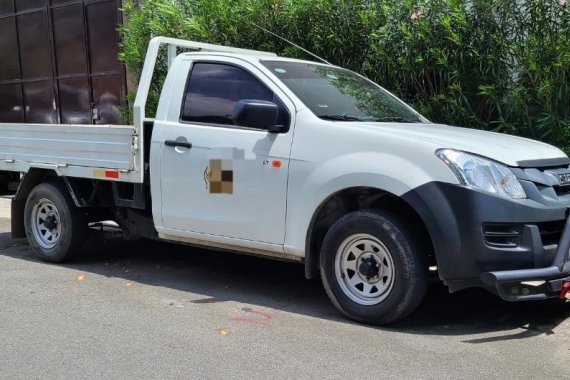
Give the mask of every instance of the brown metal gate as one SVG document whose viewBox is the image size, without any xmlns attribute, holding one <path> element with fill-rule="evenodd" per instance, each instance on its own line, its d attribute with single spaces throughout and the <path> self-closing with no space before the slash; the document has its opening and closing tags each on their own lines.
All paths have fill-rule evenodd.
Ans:
<svg viewBox="0 0 570 380">
<path fill-rule="evenodd" d="M 126 87 L 124 66 L 117 59 L 119 37 L 116 30 L 120 17 L 119 10 L 122 0 L 0 0 L 0 122 L 109 124 L 121 124 L 119 106 L 124 102 Z"/>
</svg>

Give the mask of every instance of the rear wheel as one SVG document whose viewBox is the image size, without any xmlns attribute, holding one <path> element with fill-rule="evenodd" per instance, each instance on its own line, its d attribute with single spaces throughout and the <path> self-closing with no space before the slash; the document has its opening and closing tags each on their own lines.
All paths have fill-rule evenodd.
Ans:
<svg viewBox="0 0 570 380">
<path fill-rule="evenodd" d="M 87 232 L 87 222 L 84 214 L 74 204 L 67 190 L 62 184 L 52 182 L 39 184 L 30 193 L 27 199 L 24 212 L 24 222 L 27 238 L 34 252 L 40 259 L 50 262 L 62 262 L 70 259 L 79 252 L 83 247 Z"/>
<path fill-rule="evenodd" d="M 358 321 L 376 324 L 389 324 L 405 317 L 418 307 L 425 294 L 428 282 L 428 271 L 425 253 L 421 251 L 411 231 L 402 220 L 392 213 L 373 210 L 365 210 L 353 212 L 339 219 L 330 229 L 324 239 L 321 254 L 321 272 L 324 286 L 330 299 L 343 314 Z"/>
</svg>

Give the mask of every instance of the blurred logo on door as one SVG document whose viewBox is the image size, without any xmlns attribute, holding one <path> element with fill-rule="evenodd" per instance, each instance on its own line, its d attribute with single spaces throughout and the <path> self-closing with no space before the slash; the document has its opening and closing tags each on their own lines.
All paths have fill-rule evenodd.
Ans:
<svg viewBox="0 0 570 380">
<path fill-rule="evenodd" d="M 233 194 L 233 160 L 223 159 L 209 159 L 209 165 L 204 172 L 204 178 L 210 194 Z"/>
</svg>

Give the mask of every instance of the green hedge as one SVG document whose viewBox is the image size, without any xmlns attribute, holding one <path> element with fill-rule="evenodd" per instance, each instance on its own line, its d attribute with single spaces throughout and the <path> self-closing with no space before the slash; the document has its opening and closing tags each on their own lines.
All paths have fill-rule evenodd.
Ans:
<svg viewBox="0 0 570 380">
<path fill-rule="evenodd" d="M 570 151 L 570 5 L 564 0 L 380 0 L 145 0 L 140 7 L 127 0 L 124 9 L 127 22 L 120 29 L 123 35 L 120 58 L 126 63 L 129 73 L 136 82 L 141 71 L 147 44 L 151 36 L 162 35 L 241 47 L 273 51 L 283 56 L 310 58 L 307 54 L 256 28 L 252 22 L 289 39 L 333 63 L 362 73 L 413 105 L 431 120 L 461 126 L 499 131 L 539 139 Z M 165 73 L 162 69 L 154 83 L 148 111 L 152 114 Z"/>
</svg>

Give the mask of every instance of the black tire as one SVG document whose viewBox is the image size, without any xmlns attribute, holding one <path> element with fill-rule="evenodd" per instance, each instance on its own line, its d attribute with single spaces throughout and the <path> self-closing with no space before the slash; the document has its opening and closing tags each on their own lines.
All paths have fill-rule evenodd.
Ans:
<svg viewBox="0 0 570 380">
<path fill-rule="evenodd" d="M 427 253 L 421 251 L 413 233 L 398 216 L 390 212 L 373 210 L 354 211 L 342 217 L 328 231 L 322 245 L 320 265 L 321 275 L 326 292 L 333 303 L 345 316 L 360 322 L 379 325 L 389 324 L 404 318 L 416 309 L 424 298 L 428 283 Z M 371 289 L 360 294 L 359 284 L 355 285 L 347 284 L 359 282 Z M 364 244 L 357 244 L 361 241 L 370 241 L 369 248 L 361 250 Z M 350 269 L 341 269 L 352 266 L 359 269 L 351 275 Z M 366 268 L 380 268 L 371 274 Z M 347 248 L 347 241 L 355 244 Z M 375 286 L 369 281 L 378 281 Z M 384 294 L 377 289 L 384 288 Z M 371 295 L 370 299 L 366 299 L 366 294 Z M 361 259 L 366 262 L 363 268 Z M 353 260 L 357 260 L 352 264 L 347 264 Z M 362 304 L 370 301 L 373 304 Z M 388 274 L 391 280 L 388 284 Z M 346 264 L 342 264 L 344 257 Z"/>
<path fill-rule="evenodd" d="M 38 184 L 30 193 L 27 199 L 24 212 L 24 222 L 27 239 L 35 254 L 43 261 L 57 263 L 70 260 L 82 250 L 87 236 L 87 221 L 85 215 L 73 202 L 66 187 L 63 184 L 56 182 Z M 45 238 L 46 234 L 44 228 L 46 221 L 34 222 L 34 215 L 41 217 L 38 211 L 33 211 L 36 205 L 40 208 L 55 209 L 58 216 L 50 221 L 52 229 L 47 231 L 57 231 L 57 237 L 50 242 Z M 33 227 L 32 223 L 36 223 L 38 227 Z M 53 215 L 55 211 L 47 215 Z M 45 236 L 43 242 L 41 236 Z"/>
</svg>

